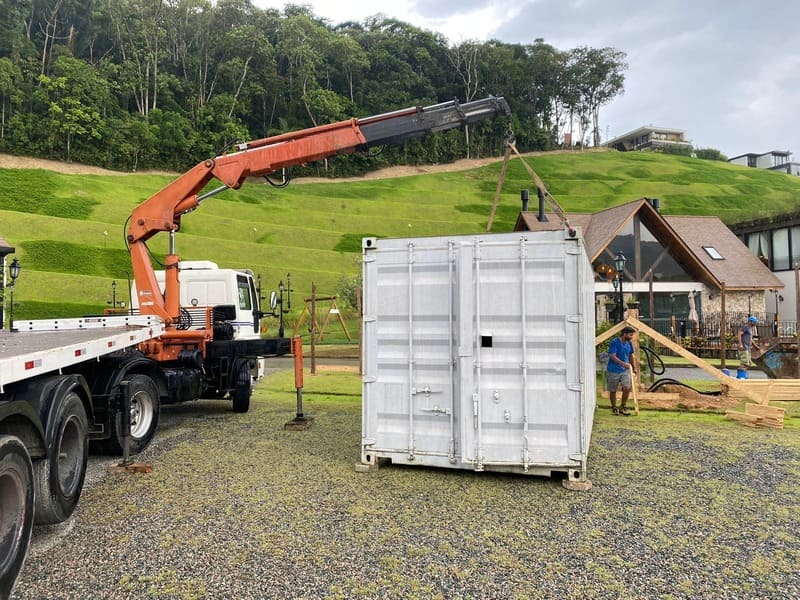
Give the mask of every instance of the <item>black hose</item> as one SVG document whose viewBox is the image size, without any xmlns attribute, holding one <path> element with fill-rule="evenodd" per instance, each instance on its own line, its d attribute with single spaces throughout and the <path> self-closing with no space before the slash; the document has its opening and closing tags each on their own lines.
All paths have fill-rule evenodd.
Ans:
<svg viewBox="0 0 800 600">
<path fill-rule="evenodd" d="M 660 375 L 664 374 L 666 369 L 665 364 L 662 358 L 653 350 L 646 346 L 640 346 L 641 350 L 644 350 L 647 360 L 648 367 L 653 375 Z M 654 364 L 653 360 L 657 360 L 660 366 L 660 370 L 657 370 Z"/>
<path fill-rule="evenodd" d="M 685 387 L 700 394 L 706 395 L 717 396 L 721 395 L 722 391 L 715 391 L 711 392 L 699 390 L 681 381 L 670 378 L 661 378 L 654 382 L 647 390 L 649 392 L 654 392 L 664 385 L 677 385 Z"/>
</svg>

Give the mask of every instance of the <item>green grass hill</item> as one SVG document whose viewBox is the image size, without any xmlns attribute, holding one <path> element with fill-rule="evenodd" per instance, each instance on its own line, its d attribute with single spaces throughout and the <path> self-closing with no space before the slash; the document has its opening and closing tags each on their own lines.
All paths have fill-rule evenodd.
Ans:
<svg viewBox="0 0 800 600">
<path fill-rule="evenodd" d="M 320 294 L 335 294 L 341 278 L 359 273 L 362 236 L 399 237 L 484 233 L 502 162 L 498 161 L 479 168 L 400 177 L 295 184 L 281 190 L 256 181 L 206 200 L 195 212 L 184 216 L 176 248 L 182 259 L 210 259 L 225 267 L 248 267 L 261 276 L 266 294 L 290 273 L 293 288 L 292 313 L 287 317 L 288 333 L 314 281 Z M 117 280 L 117 299 L 127 299 L 126 287 L 130 269 L 122 227 L 134 207 L 172 180 L 170 176 L 146 174 L 116 175 L 76 175 L 37 169 L 0 169 L 0 233 L 14 248 L 23 268 L 14 294 L 16 318 L 47 318 L 97 314 L 111 302 L 111 280 Z M 525 157 L 566 211 L 596 211 L 645 196 L 660 198 L 665 214 L 719 215 L 726 223 L 796 210 L 800 196 L 800 177 L 690 158 L 648 153 L 587 152 L 538 154 Z M 511 159 L 493 232 L 510 232 L 520 209 L 520 190 L 534 187 L 519 159 Z M 164 257 L 167 235 L 151 239 L 150 248 L 158 260 Z"/>
</svg>

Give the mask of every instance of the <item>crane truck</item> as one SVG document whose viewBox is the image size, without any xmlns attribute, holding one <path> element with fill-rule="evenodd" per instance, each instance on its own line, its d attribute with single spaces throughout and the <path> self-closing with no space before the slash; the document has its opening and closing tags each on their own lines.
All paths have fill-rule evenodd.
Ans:
<svg viewBox="0 0 800 600">
<path fill-rule="evenodd" d="M 68 518 L 77 504 L 84 481 L 90 441 L 112 451 L 140 452 L 153 438 L 161 404 L 213 397 L 230 397 L 234 411 L 245 412 L 249 406 L 255 363 L 261 357 L 289 352 L 288 338 L 266 339 L 235 335 L 241 309 L 247 309 L 256 326 L 262 314 L 251 271 L 235 273 L 235 298 L 202 306 L 182 306 L 181 269 L 198 265 L 182 265 L 175 244 L 182 217 L 198 208 L 203 201 L 227 189 L 237 189 L 249 178 L 285 173 L 291 167 L 443 131 L 498 116 L 511 116 L 504 97 L 490 97 L 465 103 L 452 101 L 425 107 L 413 107 L 370 117 L 353 119 L 239 144 L 232 151 L 201 162 L 136 207 L 126 223 L 138 315 L 16 322 L 17 331 L 0 333 L 0 600 L 8 599 L 24 562 L 34 523 L 58 523 Z M 157 274 L 152 265 L 146 242 L 163 231 L 170 237 L 162 274 Z M 213 179 L 223 184 L 206 192 Z"/>
</svg>

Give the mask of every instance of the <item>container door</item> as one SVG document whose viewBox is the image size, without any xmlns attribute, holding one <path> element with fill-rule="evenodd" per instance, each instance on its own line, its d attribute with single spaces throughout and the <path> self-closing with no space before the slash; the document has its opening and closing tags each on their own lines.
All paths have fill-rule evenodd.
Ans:
<svg viewBox="0 0 800 600">
<path fill-rule="evenodd" d="M 365 444 L 372 444 L 372 448 L 402 453 L 410 461 L 421 455 L 438 457 L 445 462 L 454 459 L 455 447 L 456 415 L 453 408 L 453 376 L 454 364 L 453 268 L 452 255 L 447 242 L 418 240 L 401 247 L 386 247 L 372 255 L 366 255 L 364 266 L 365 296 L 365 343 L 363 431 Z"/>
<path fill-rule="evenodd" d="M 459 281 L 461 296 L 459 331 L 460 340 L 472 340 L 471 348 L 459 347 L 460 364 L 472 374 L 463 377 L 461 401 L 472 417 L 464 420 L 462 460 L 481 470 L 485 464 L 530 465 L 563 465 L 568 462 L 580 395 L 570 378 L 576 377 L 578 366 L 569 364 L 581 339 L 572 328 L 579 309 L 574 271 L 562 240 L 553 240 L 531 244 L 523 237 L 516 242 L 476 240 L 470 248 L 462 248 Z"/>
</svg>

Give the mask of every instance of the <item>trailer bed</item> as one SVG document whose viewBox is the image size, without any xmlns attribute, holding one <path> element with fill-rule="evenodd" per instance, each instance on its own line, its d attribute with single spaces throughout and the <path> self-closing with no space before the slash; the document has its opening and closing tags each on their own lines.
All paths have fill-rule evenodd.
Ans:
<svg viewBox="0 0 800 600">
<path fill-rule="evenodd" d="M 163 334 L 165 325 L 156 317 L 125 316 L 121 317 L 92 317 L 72 319 L 15 322 L 18 331 L 0 331 L 0 393 L 6 385 L 38 375 L 59 370 L 74 364 L 97 358 L 138 344 Z"/>
</svg>

